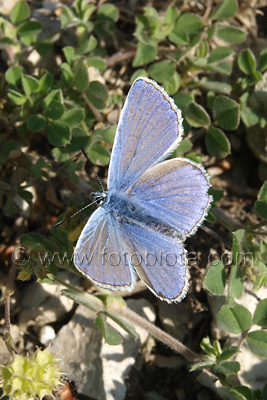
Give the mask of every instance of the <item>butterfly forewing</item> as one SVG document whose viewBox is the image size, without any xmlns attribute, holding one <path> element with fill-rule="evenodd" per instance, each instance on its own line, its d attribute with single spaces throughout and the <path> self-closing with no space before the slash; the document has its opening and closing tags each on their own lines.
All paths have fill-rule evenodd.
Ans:
<svg viewBox="0 0 267 400">
<path fill-rule="evenodd" d="M 111 159 L 108 177 L 108 186 L 109 190 L 115 190 L 124 191 L 128 188 L 149 168 L 167 155 L 171 148 L 175 148 L 182 137 L 182 120 L 180 112 L 162 88 L 161 88 L 154 82 L 145 78 L 139 78 L 134 83 L 127 97 L 118 126 Z"/>
</svg>

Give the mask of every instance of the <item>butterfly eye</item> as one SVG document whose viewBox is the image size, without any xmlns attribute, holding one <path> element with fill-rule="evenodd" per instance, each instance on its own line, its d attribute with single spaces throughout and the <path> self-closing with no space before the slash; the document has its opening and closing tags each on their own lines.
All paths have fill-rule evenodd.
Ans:
<svg viewBox="0 0 267 400">
<path fill-rule="evenodd" d="M 103 192 L 92 192 L 91 195 L 95 202 L 100 205 L 101 204 L 105 201 L 106 198 L 106 194 Z"/>
</svg>

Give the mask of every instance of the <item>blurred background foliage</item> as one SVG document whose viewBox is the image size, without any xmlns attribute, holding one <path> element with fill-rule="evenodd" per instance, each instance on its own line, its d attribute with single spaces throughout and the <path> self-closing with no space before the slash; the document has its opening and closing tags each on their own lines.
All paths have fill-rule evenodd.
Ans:
<svg viewBox="0 0 267 400">
<path fill-rule="evenodd" d="M 211 176 L 213 205 L 208 216 L 209 234 L 217 230 L 233 257 L 227 265 L 217 260 L 203 266 L 206 271 L 202 286 L 213 296 L 225 296 L 225 302 L 218 314 L 217 323 L 225 332 L 242 337 L 255 355 L 267 359 L 267 299 L 259 301 L 254 314 L 234 300 L 242 296 L 246 282 L 251 281 L 255 293 L 267 284 L 267 245 L 265 240 L 267 219 L 267 64 L 266 31 L 256 20 L 264 15 L 260 2 L 257 6 L 235 0 L 190 2 L 174 1 L 152 3 L 144 2 L 136 8 L 129 2 L 75 0 L 72 4 L 56 4 L 45 17 L 25 1 L 18 1 L 8 14 L 0 16 L 1 71 L 0 76 L 0 189 L 2 242 L 1 247 L 3 270 L 1 277 L 4 283 L 10 267 L 10 253 L 20 243 L 30 251 L 30 261 L 19 266 L 17 279 L 27 281 L 35 274 L 40 281 L 52 281 L 60 267 L 77 273 L 71 259 L 74 245 L 93 208 L 87 210 L 55 229 L 51 229 L 54 222 L 67 217 L 88 204 L 91 191 L 101 189 L 93 171 L 88 169 L 80 148 L 84 149 L 105 185 L 110 155 L 120 112 L 129 87 L 138 76 L 147 76 L 160 83 L 182 111 L 185 137 L 171 157 L 182 156 L 203 164 Z M 229 361 L 239 350 L 237 346 L 221 350 L 219 342 L 212 345 L 205 337 L 201 345 L 208 361 L 196 364 L 192 369 L 208 367 L 224 378 L 238 373 L 241 368 L 239 362 Z M 224 199 L 233 193 L 241 198 L 247 211 L 245 216 L 235 211 L 230 215 L 224 214 Z M 237 399 L 266 399 L 266 388 L 256 394 L 250 388 L 242 389 L 226 381 Z M 105 320 L 97 313 L 97 324 L 105 336 Z M 66 254 L 65 258 L 52 257 L 56 254 Z M 259 328 L 251 332 L 252 323 Z M 241 257 L 249 253 L 251 257 Z"/>
</svg>

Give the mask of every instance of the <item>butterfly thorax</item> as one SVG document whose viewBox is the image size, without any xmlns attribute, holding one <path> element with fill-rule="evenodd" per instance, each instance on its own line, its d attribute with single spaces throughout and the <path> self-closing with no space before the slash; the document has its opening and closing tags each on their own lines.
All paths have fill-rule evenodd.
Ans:
<svg viewBox="0 0 267 400">
<path fill-rule="evenodd" d="M 136 224 L 159 231 L 168 236 L 176 238 L 181 239 L 181 235 L 179 233 L 174 227 L 170 225 L 158 218 L 149 214 L 134 198 L 125 193 L 115 192 L 105 192 L 106 195 L 101 205 L 109 212 L 115 217 L 118 223 L 123 223 L 124 221 Z"/>
</svg>

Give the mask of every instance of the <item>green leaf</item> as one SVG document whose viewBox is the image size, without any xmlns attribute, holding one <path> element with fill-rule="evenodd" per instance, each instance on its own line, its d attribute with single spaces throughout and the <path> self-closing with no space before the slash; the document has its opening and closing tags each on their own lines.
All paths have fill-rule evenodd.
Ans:
<svg viewBox="0 0 267 400">
<path fill-rule="evenodd" d="M 21 93 L 15 90 L 11 90 L 11 88 L 8 92 L 7 96 L 17 105 L 23 105 L 27 100 L 26 96 L 21 94 Z"/>
<path fill-rule="evenodd" d="M 258 193 L 257 198 L 259 201 L 263 201 L 263 202 L 267 203 L 267 181 L 265 181 L 261 187 Z"/>
<path fill-rule="evenodd" d="M 136 54 L 133 60 L 133 64 L 132 62 L 133 67 L 136 67 L 141 66 L 147 64 L 151 62 L 156 58 L 157 54 L 157 48 L 147 44 L 141 43 L 139 41 L 137 48 Z"/>
<path fill-rule="evenodd" d="M 96 38 L 92 35 L 90 35 L 89 38 L 89 40 L 86 39 L 77 50 L 77 54 L 81 54 L 85 55 L 89 53 L 94 50 L 97 46 L 98 42 Z"/>
<path fill-rule="evenodd" d="M 211 81 L 207 80 L 206 78 L 202 78 L 200 82 L 199 81 L 199 86 L 209 91 L 213 91 L 217 93 L 228 94 L 230 94 L 232 90 L 232 86 L 228 84 L 223 82 Z"/>
<path fill-rule="evenodd" d="M 87 22 L 90 18 L 96 9 L 96 6 L 92 4 L 88 4 L 88 2 L 83 0 L 78 0 L 76 3 L 76 9 L 80 11 L 78 12 L 81 14 L 83 22 Z"/>
<path fill-rule="evenodd" d="M 17 34 L 22 37 L 27 37 L 37 35 L 41 32 L 42 28 L 42 25 L 39 23 L 35 21 L 26 21 L 28 22 L 23 22 L 22 24 L 18 26 L 17 30 Z"/>
<path fill-rule="evenodd" d="M 240 117 L 240 108 L 239 104 L 232 99 L 222 95 L 216 97 L 213 106 L 213 114 L 214 118 L 218 124 L 222 129 L 230 130 L 234 130 L 238 128 Z"/>
<path fill-rule="evenodd" d="M 231 358 L 235 355 L 240 352 L 239 347 L 237 346 L 230 346 L 223 350 L 221 354 L 219 356 L 217 360 L 219 362 L 227 360 Z"/>
<path fill-rule="evenodd" d="M 75 302 L 82 305 L 91 310 L 95 312 L 101 307 L 103 306 L 102 301 L 100 300 L 95 296 L 88 294 L 90 293 L 84 292 L 75 292 L 71 290 L 65 289 L 63 289 L 61 293 L 65 296 L 71 299 Z"/>
<path fill-rule="evenodd" d="M 240 363 L 235 361 L 227 361 L 220 363 L 220 364 L 213 367 L 213 371 L 217 373 L 220 373 L 226 375 L 237 374 L 240 370 Z"/>
<path fill-rule="evenodd" d="M 87 91 L 86 89 L 86 94 L 88 99 L 95 107 L 99 109 L 103 109 L 105 108 L 108 97 L 108 92 L 105 86 L 98 81 L 93 81 L 91 82 L 90 82 Z"/>
<path fill-rule="evenodd" d="M 51 168 L 51 164 L 47 162 L 41 157 L 42 158 L 39 158 L 32 168 L 31 170 L 35 177 L 39 179 L 43 176 L 44 170 L 43 172 L 43 168 L 47 168 L 47 167 Z"/>
<path fill-rule="evenodd" d="M 51 41 L 45 40 L 41 40 L 36 43 L 36 49 L 38 53 L 42 56 L 44 56 L 49 52 L 53 50 L 53 43 Z"/>
<path fill-rule="evenodd" d="M 184 111 L 184 115 L 188 123 L 192 126 L 198 128 L 198 127 L 207 126 L 211 123 L 209 115 L 203 107 L 198 104 L 194 102 L 193 102 L 189 104 L 188 104 L 185 109 Z"/>
<path fill-rule="evenodd" d="M 267 219 L 267 181 L 265 181 L 260 190 L 257 196 L 257 199 L 259 199 L 255 202 L 254 207 L 256 211 L 263 219 Z"/>
<path fill-rule="evenodd" d="M 203 155 L 199 153 L 193 152 L 189 152 L 191 153 L 187 153 L 186 158 L 187 158 L 192 161 L 197 163 L 200 164 L 203 162 Z"/>
<path fill-rule="evenodd" d="M 179 92 L 173 96 L 173 99 L 178 108 L 180 108 L 182 111 L 186 106 L 186 105 L 192 102 L 192 98 L 190 94 L 185 92 Z"/>
<path fill-rule="evenodd" d="M 223 0 L 216 8 L 214 12 L 212 13 L 211 17 L 212 21 L 214 19 L 223 19 L 230 18 L 234 16 L 238 9 L 238 5 L 237 0 Z"/>
<path fill-rule="evenodd" d="M 119 15 L 118 9 L 113 5 L 107 3 L 103 5 L 98 9 L 97 20 L 97 22 L 94 28 L 94 30 L 98 35 L 103 36 L 111 35 L 114 33 L 115 25 L 114 27 L 114 22 L 118 19 Z"/>
<path fill-rule="evenodd" d="M 134 327 L 125 320 L 118 315 L 110 312 L 105 312 L 105 314 L 115 322 L 131 336 L 136 340 L 137 340 L 139 336 Z"/>
<path fill-rule="evenodd" d="M 64 113 L 65 109 L 62 103 L 61 103 L 57 101 L 51 101 L 44 109 L 44 113 L 47 118 L 54 120 L 59 120 L 62 116 Z"/>
<path fill-rule="evenodd" d="M 215 363 L 215 361 L 207 361 L 205 362 L 201 362 L 193 364 L 190 368 L 190 372 L 192 372 L 196 370 L 209 368 L 213 367 Z"/>
<path fill-rule="evenodd" d="M 93 132 L 93 136 L 94 140 L 99 141 L 103 140 L 108 143 L 113 144 L 116 132 L 116 127 L 114 126 L 107 128 L 101 128 L 97 129 Z"/>
<path fill-rule="evenodd" d="M 87 148 L 87 147 L 89 144 L 91 139 L 87 132 L 80 128 L 73 128 L 72 131 L 72 136 L 70 144 L 69 143 L 66 147 L 66 151 L 71 152 L 69 153 L 74 152 L 81 150 L 81 148 Z"/>
<path fill-rule="evenodd" d="M 19 190 L 19 192 L 18 192 L 22 199 L 23 199 L 31 206 L 32 206 L 32 202 L 33 196 L 31 192 L 24 190 Z"/>
<path fill-rule="evenodd" d="M 169 95 L 173 95 L 173 94 L 177 93 L 178 90 L 180 86 L 180 78 L 177 72 L 175 71 L 173 75 L 169 77 L 170 78 L 163 83 L 163 87 Z"/>
<path fill-rule="evenodd" d="M 247 331 L 251 327 L 252 319 L 251 313 L 243 306 L 236 304 L 234 307 L 230 308 L 226 305 L 221 308 L 217 316 L 218 326 L 225 331 L 229 333 L 236 334 L 240 334 Z"/>
<path fill-rule="evenodd" d="M 62 91 L 59 89 L 55 89 L 57 90 L 54 90 L 47 95 L 44 100 L 44 106 L 47 107 L 52 101 L 56 101 L 61 103 L 63 105 L 64 103 Z"/>
<path fill-rule="evenodd" d="M 231 63 L 227 61 L 223 61 L 218 63 L 208 64 L 206 65 L 206 69 L 212 71 L 217 72 L 221 74 L 224 74 L 228 76 L 231 75 L 232 71 L 232 63 Z"/>
<path fill-rule="evenodd" d="M 73 79 L 73 86 L 79 91 L 84 91 L 87 89 L 89 82 L 89 78 L 88 67 L 86 61 L 81 58 L 75 63 L 75 65 L 73 71 L 74 78 Z"/>
<path fill-rule="evenodd" d="M 216 36 L 220 38 L 222 40 L 229 43 L 240 43 L 244 41 L 246 37 L 246 33 L 240 29 L 237 28 L 232 26 L 220 25 L 222 26 L 217 26 L 216 33 L 215 31 Z"/>
<path fill-rule="evenodd" d="M 13 24 L 18 24 L 24 21 L 30 17 L 30 9 L 27 3 L 23 1 L 18 1 L 13 8 L 10 15 L 10 19 Z"/>
<path fill-rule="evenodd" d="M 100 144 L 94 144 L 90 149 L 88 155 L 89 158 L 93 164 L 97 165 L 101 165 L 103 166 L 108 165 L 110 158 L 110 153 L 107 148 Z"/>
<path fill-rule="evenodd" d="M 114 329 L 107 324 L 105 315 L 104 314 L 100 312 L 97 316 L 95 323 L 96 326 L 101 330 L 104 337 L 106 343 L 110 345 L 118 345 L 122 343 L 122 339 L 119 333 Z"/>
<path fill-rule="evenodd" d="M 20 244 L 21 244 L 30 249 L 38 251 L 39 249 L 43 249 L 44 244 L 45 246 L 45 241 L 46 239 L 44 235 L 38 233 L 32 232 L 34 233 L 26 233 L 21 235 L 20 238 Z"/>
<path fill-rule="evenodd" d="M 45 94 L 49 92 L 53 85 L 53 76 L 51 73 L 47 72 L 40 78 L 39 83 L 38 93 L 43 94 Z"/>
<path fill-rule="evenodd" d="M 27 97 L 28 97 L 33 93 L 34 93 L 38 90 L 39 86 L 39 81 L 35 78 L 29 75 L 22 75 L 21 80 L 22 78 L 22 83 L 23 89 Z"/>
<path fill-rule="evenodd" d="M 215 347 L 211 345 L 211 343 L 209 337 L 204 337 L 201 342 L 200 346 L 203 351 L 210 357 L 208 358 L 213 358 L 215 362 L 217 355 L 217 353 Z"/>
<path fill-rule="evenodd" d="M 110 19 L 114 21 L 114 22 L 117 21 L 117 20 L 119 16 L 119 12 L 117 8 L 113 4 L 107 3 L 102 5 L 101 5 L 98 11 L 97 15 L 99 19 Z"/>
<path fill-rule="evenodd" d="M 240 298 L 242 294 L 243 290 L 243 282 L 240 276 L 239 269 L 237 265 L 234 265 L 231 269 L 229 284 L 229 305 L 231 306 L 235 304 L 234 300 L 235 296 L 236 298 Z M 240 253 L 239 255 L 239 259 L 241 257 Z M 233 259 L 233 263 L 234 261 L 236 259 Z"/>
<path fill-rule="evenodd" d="M 72 12 L 71 8 L 63 4 L 61 8 L 61 12 L 62 11 L 59 16 L 60 18 L 61 26 L 64 27 L 68 25 L 68 24 L 72 24 L 77 21 L 77 18 L 73 11 Z"/>
<path fill-rule="evenodd" d="M 201 40 L 197 48 L 196 47 L 195 57 L 199 59 L 197 60 L 200 61 L 202 59 L 206 58 L 210 50 L 210 48 L 209 43 L 205 40 Z M 206 60 L 205 61 L 206 63 Z"/>
<path fill-rule="evenodd" d="M 264 72 L 266 70 L 267 66 L 267 49 L 265 49 L 261 51 L 259 59 L 259 71 Z"/>
<path fill-rule="evenodd" d="M 39 132 L 40 131 L 44 129 L 46 125 L 46 121 L 45 117 L 39 114 L 34 114 L 36 115 L 32 115 L 27 119 L 26 124 L 27 128 L 33 133 Z"/>
<path fill-rule="evenodd" d="M 78 127 L 83 120 L 84 118 L 84 109 L 78 108 L 73 108 L 75 109 L 71 109 L 65 112 L 61 120 L 68 123 L 71 128 L 73 128 Z"/>
<path fill-rule="evenodd" d="M 191 141 L 187 139 L 183 139 L 181 143 L 179 145 L 176 150 L 176 153 L 182 153 L 182 154 L 186 153 L 192 149 L 193 145 Z"/>
<path fill-rule="evenodd" d="M 253 400 L 254 398 L 253 394 L 251 389 L 245 386 L 236 386 L 229 391 L 234 395 L 237 400 Z"/>
<path fill-rule="evenodd" d="M 48 123 L 47 130 L 48 141 L 54 146 L 64 146 L 68 143 L 69 143 L 71 136 L 71 134 L 69 126 L 66 122 L 56 121 L 52 121 Z"/>
<path fill-rule="evenodd" d="M 208 215 L 206 216 L 206 220 L 211 223 L 216 223 L 217 221 L 216 217 L 215 216 L 210 209 L 208 212 Z"/>
<path fill-rule="evenodd" d="M 230 144 L 229 140 L 228 139 L 222 130 L 219 129 L 212 126 L 211 126 L 206 133 L 205 138 L 207 150 L 208 150 L 209 154 L 217 158 L 223 158 L 229 155 L 231 151 Z"/>
<path fill-rule="evenodd" d="M 249 332 L 247 336 L 247 342 L 248 346 L 252 353 L 261 358 L 267 358 L 267 331 L 261 330 L 256 330 L 258 331 Z"/>
<path fill-rule="evenodd" d="M 245 107 L 242 111 L 241 109 L 240 115 L 243 122 L 247 127 L 249 127 L 253 126 L 258 123 L 259 119 L 258 115 L 254 110 L 249 107 Z"/>
<path fill-rule="evenodd" d="M 203 288 L 209 292 L 209 293 L 220 296 L 224 294 L 225 286 L 225 270 L 224 266 L 221 261 L 217 260 L 213 261 L 205 274 L 203 281 Z"/>
<path fill-rule="evenodd" d="M 219 189 L 210 188 L 208 192 L 213 198 L 213 203 L 214 203 L 224 197 L 224 190 L 220 189 Z"/>
<path fill-rule="evenodd" d="M 202 25 L 202 19 L 198 16 L 194 14 L 190 13 L 183 13 L 178 19 L 176 23 L 175 30 L 181 31 L 184 32 L 189 35 L 196 33 L 200 28 Z"/>
<path fill-rule="evenodd" d="M 257 200 L 254 205 L 254 208 L 258 215 L 262 218 L 266 220 L 267 220 L 267 203 L 262 201 L 259 201 Z"/>
<path fill-rule="evenodd" d="M 73 81 L 73 77 L 74 79 L 73 73 L 69 64 L 65 62 L 60 65 L 60 69 L 62 72 L 62 81 L 65 87 L 66 86 L 71 86 L 71 85 Z"/>
<path fill-rule="evenodd" d="M 234 50 L 228 47 L 225 47 L 221 46 L 212 50 L 208 58 L 208 63 L 217 63 L 222 61 L 226 59 L 233 54 L 234 54 Z"/>
<path fill-rule="evenodd" d="M 160 61 L 162 62 L 157 62 L 153 64 L 148 68 L 148 72 L 151 77 L 151 78 L 160 83 L 162 83 L 167 80 L 169 80 L 172 75 L 174 74 L 175 70 L 175 65 L 173 62 L 169 61 Z"/>
<path fill-rule="evenodd" d="M 0 162 L 4 161 L 8 158 L 10 153 L 14 150 L 20 150 L 21 146 L 19 142 L 13 140 L 9 140 L 11 141 L 7 141 L 4 145 L 3 143 L 2 146 L 0 156 Z M 3 183 L 4 182 L 1 182 L 1 186 Z M 1 191 L 2 193 L 2 190 Z"/>
<path fill-rule="evenodd" d="M 170 7 L 172 6 L 168 7 L 164 17 L 163 30 L 165 35 L 169 35 L 170 32 L 174 29 L 175 23 L 177 19 L 178 15 L 178 11 L 176 7 Z"/>
<path fill-rule="evenodd" d="M 25 72 L 23 67 L 19 66 L 11 66 L 5 73 L 5 78 L 8 83 L 16 86 L 20 81 L 21 79 L 22 74 Z"/>
<path fill-rule="evenodd" d="M 257 306 L 253 317 L 253 323 L 260 326 L 265 327 L 267 327 L 267 299 L 264 299 L 260 301 Z"/>
<path fill-rule="evenodd" d="M 170 34 L 169 36 L 169 40 L 174 43 L 178 45 L 188 45 L 189 41 L 188 35 L 185 32 L 178 29 L 174 29 Z"/>
<path fill-rule="evenodd" d="M 131 76 L 129 84 L 132 85 L 135 80 L 139 77 L 147 77 L 148 75 L 145 69 L 139 69 L 135 71 Z"/>
<path fill-rule="evenodd" d="M 247 50 L 243 50 L 239 55 L 237 59 L 237 62 L 240 69 L 244 74 L 249 75 L 253 75 L 256 71 L 256 61 L 255 57 L 253 53 L 250 49 L 245 49 Z"/>
<path fill-rule="evenodd" d="M 262 389 L 262 394 L 263 400 L 266 400 L 267 398 L 267 384 L 265 384 Z"/>
<path fill-rule="evenodd" d="M 102 73 L 106 70 L 106 62 L 102 59 L 98 57 L 88 57 L 87 60 L 87 65 L 96 68 Z"/>
<path fill-rule="evenodd" d="M 70 46 L 66 46 L 63 48 L 63 52 L 66 59 L 69 64 L 72 64 L 75 58 L 75 51 L 74 47 Z"/>
<path fill-rule="evenodd" d="M 237 265 L 239 265 L 243 260 L 245 254 L 243 251 L 243 243 L 245 239 L 245 231 L 244 229 L 240 229 L 236 231 L 235 231 L 233 235 L 233 242 L 232 246 L 233 258 L 233 263 Z"/>
</svg>

